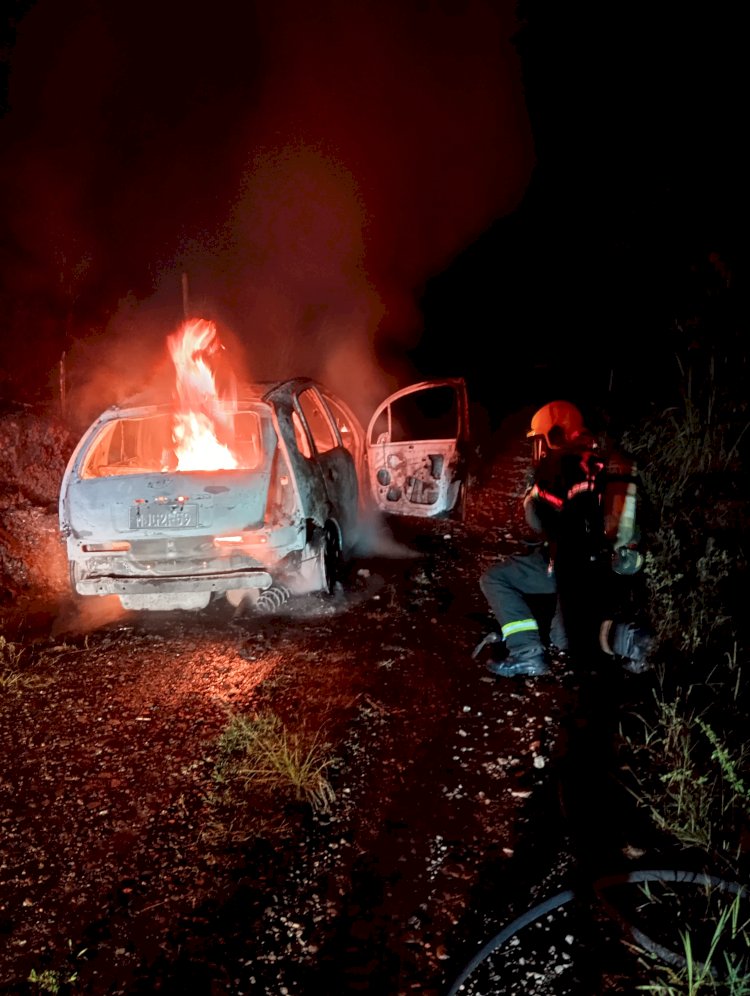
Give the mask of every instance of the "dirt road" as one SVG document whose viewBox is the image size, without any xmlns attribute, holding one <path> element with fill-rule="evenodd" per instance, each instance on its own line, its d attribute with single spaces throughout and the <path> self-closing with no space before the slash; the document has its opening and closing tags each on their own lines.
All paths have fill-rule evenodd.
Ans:
<svg viewBox="0 0 750 996">
<path fill-rule="evenodd" d="M 570 732 L 581 725 L 579 680 L 560 660 L 549 678 L 496 680 L 469 654 L 490 623 L 478 585 L 479 573 L 495 556 L 518 548 L 516 507 L 527 464 L 513 437 L 499 435 L 490 470 L 475 483 L 465 522 L 383 526 L 389 554 L 356 560 L 333 599 L 295 599 L 268 616 L 237 615 L 227 604 L 194 614 L 124 614 L 106 599 L 81 608 L 71 604 L 63 583 L 49 584 L 44 598 L 34 598 L 34 584 L 4 610 L 4 679 L 0 700 L 3 756 L 0 864 L 0 993 L 51 991 L 93 994 L 169 993 L 236 994 L 444 993 L 472 956 L 505 922 L 557 889 L 577 854 L 559 804 L 560 773 L 572 756 Z M 277 714 L 290 729 L 316 732 L 330 747 L 329 778 L 336 797 L 327 813 L 288 798 L 269 798 L 249 785 L 233 809 L 211 804 L 218 739 L 233 715 Z M 570 953 L 553 948 L 524 970 L 522 992 L 584 991 L 569 934 Z M 29 565 L 29 576 L 61 576 L 53 511 L 32 506 L 23 509 L 30 526 L 24 544 L 47 562 Z M 609 715 L 604 698 L 599 704 L 603 744 Z"/>
</svg>

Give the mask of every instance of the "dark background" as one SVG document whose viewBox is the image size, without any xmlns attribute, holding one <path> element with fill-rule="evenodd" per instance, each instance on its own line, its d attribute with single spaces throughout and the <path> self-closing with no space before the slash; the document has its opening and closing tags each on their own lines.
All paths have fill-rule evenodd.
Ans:
<svg viewBox="0 0 750 996">
<path fill-rule="evenodd" d="M 423 302 L 428 327 L 443 328 L 462 317 L 469 329 L 484 327 L 497 352 L 476 374 L 485 398 L 510 389 L 511 397 L 540 404 L 554 396 L 573 396 L 584 403 L 631 407 L 631 414 L 672 399 L 671 385 L 694 352 L 736 353 L 744 332 L 745 241 L 743 235 L 745 158 L 738 124 L 742 117 L 740 35 L 728 4 L 528 4 L 518 7 L 528 17 L 518 40 L 538 160 L 521 207 L 509 217 L 499 219 L 444 272 L 429 282 Z M 512 345 L 507 349 L 506 329 L 512 329 Z"/>
<path fill-rule="evenodd" d="M 182 274 L 188 274 L 188 310 L 216 320 L 238 374 L 263 378 L 305 373 L 328 381 L 365 415 L 387 390 L 424 376 L 462 374 L 493 422 L 519 406 L 565 396 L 590 407 L 653 404 L 666 398 L 678 356 L 695 349 L 735 349 L 744 337 L 744 52 L 737 4 L 582 4 L 404 0 L 380 3 L 282 0 L 204 5 L 10 0 L 3 21 L 1 250 L 2 397 L 26 400 L 56 399 L 63 354 L 67 404 L 83 418 L 143 387 L 163 367 L 166 340 L 184 314 Z"/>
</svg>

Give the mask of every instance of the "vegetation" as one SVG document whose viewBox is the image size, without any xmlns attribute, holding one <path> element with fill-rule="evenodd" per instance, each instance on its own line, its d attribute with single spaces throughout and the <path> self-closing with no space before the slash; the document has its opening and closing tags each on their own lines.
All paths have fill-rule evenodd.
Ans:
<svg viewBox="0 0 750 996">
<path fill-rule="evenodd" d="M 647 509 L 658 511 L 646 536 L 645 581 L 657 646 L 654 696 L 622 721 L 620 748 L 626 786 L 666 843 L 693 868 L 701 868 L 734 883 L 747 883 L 750 833 L 750 745 L 747 732 L 748 694 L 742 675 L 747 672 L 748 616 L 740 594 L 746 588 L 750 482 L 747 460 L 749 409 L 740 389 L 747 361 L 735 335 L 714 326 L 704 329 L 696 321 L 698 331 L 685 356 L 674 356 L 678 383 L 668 406 L 650 412 L 624 433 L 624 443 L 640 464 Z M 680 924 L 681 953 L 638 949 L 650 981 L 638 990 L 668 996 L 719 993 L 734 996 L 750 993 L 750 932 L 747 889 L 740 886 L 734 899 L 718 901 L 708 922 L 713 928 L 707 936 L 694 898 L 684 898 L 668 914 L 664 900 L 649 894 L 647 903 L 663 904 L 662 921 Z"/>
<path fill-rule="evenodd" d="M 77 952 L 71 941 L 68 941 L 67 963 L 65 967 L 55 968 L 47 968 L 40 970 L 32 968 L 27 979 L 28 983 L 33 987 L 31 991 L 52 996 L 60 994 L 71 996 L 79 991 L 79 974 L 73 963 L 87 955 L 86 948 Z"/>
<path fill-rule="evenodd" d="M 214 816 L 207 838 L 215 842 L 243 841 L 272 827 L 278 833 L 283 827 L 283 800 L 304 803 L 317 812 L 327 812 L 334 801 L 335 794 L 327 775 L 335 761 L 320 731 L 292 730 L 273 712 L 263 712 L 250 715 L 235 714 L 231 717 L 217 743 L 217 754 L 213 772 L 214 792 L 210 800 Z M 270 805 L 268 814 L 248 810 L 243 801 L 248 793 L 256 798 L 259 791 L 268 798 Z"/>
<path fill-rule="evenodd" d="M 680 950 L 674 951 L 636 948 L 641 963 L 654 981 L 638 986 L 636 991 L 666 996 L 694 996 L 711 993 L 726 996 L 750 996 L 750 948 L 748 944 L 750 923 L 747 918 L 747 897 L 738 892 L 731 901 L 721 890 L 709 887 L 705 891 L 704 915 L 706 927 L 696 923 L 680 931 Z"/>
<path fill-rule="evenodd" d="M 0 633 L 0 692 L 13 693 L 21 693 L 24 689 L 39 688 L 47 684 L 47 680 L 34 672 L 31 668 L 33 661 L 30 649 L 24 645 L 9 641 Z"/>
<path fill-rule="evenodd" d="M 77 979 L 76 973 L 67 974 L 57 970 L 47 969 L 37 972 L 34 968 L 30 973 L 27 981 L 35 986 L 38 992 L 50 994 L 57 996 L 64 988 L 67 993 L 69 986 L 73 985 Z"/>
</svg>

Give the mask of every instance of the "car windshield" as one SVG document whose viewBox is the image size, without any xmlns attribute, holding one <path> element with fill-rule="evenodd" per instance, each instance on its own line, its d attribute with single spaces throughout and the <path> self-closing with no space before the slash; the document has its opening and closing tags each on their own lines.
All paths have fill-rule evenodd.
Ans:
<svg viewBox="0 0 750 996">
<path fill-rule="evenodd" d="M 179 470 L 175 439 L 175 417 L 170 411 L 142 416 L 122 417 L 106 422 L 99 429 L 83 459 L 80 474 L 85 479 Z M 225 469 L 253 470 L 260 466 L 262 459 L 262 438 L 260 417 L 256 411 L 244 411 L 228 415 L 224 421 L 222 435 L 231 457 Z"/>
</svg>

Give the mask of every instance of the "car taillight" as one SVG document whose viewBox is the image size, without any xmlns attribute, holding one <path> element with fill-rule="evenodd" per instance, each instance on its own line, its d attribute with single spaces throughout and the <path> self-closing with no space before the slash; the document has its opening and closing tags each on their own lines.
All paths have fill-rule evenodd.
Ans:
<svg viewBox="0 0 750 996">
<path fill-rule="evenodd" d="M 97 543 L 83 544 L 82 547 L 83 552 L 88 553 L 117 552 L 128 552 L 131 548 L 131 544 L 127 541 L 113 541 L 108 543 Z"/>
<path fill-rule="evenodd" d="M 232 534 L 214 537 L 213 543 L 218 547 L 227 546 L 227 547 L 251 544 L 263 544 L 267 542 L 267 536 L 257 533 L 245 533 L 243 534 Z"/>
</svg>

